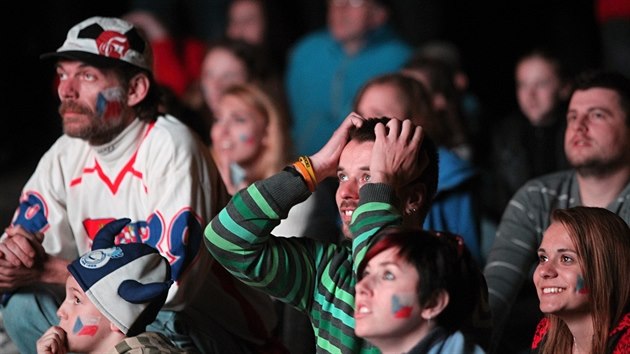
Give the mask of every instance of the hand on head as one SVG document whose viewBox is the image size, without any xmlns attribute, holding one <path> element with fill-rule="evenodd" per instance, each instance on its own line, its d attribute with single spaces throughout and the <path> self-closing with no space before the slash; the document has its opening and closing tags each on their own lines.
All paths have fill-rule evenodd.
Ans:
<svg viewBox="0 0 630 354">
<path fill-rule="evenodd" d="M 341 153 L 343 150 L 349 139 L 349 132 L 354 127 L 360 127 L 365 119 L 352 111 L 345 119 L 333 134 L 327 143 L 316 153 L 310 158 L 318 181 L 335 175 Z"/>
<path fill-rule="evenodd" d="M 400 121 L 396 119 L 392 119 L 385 125 L 379 122 L 375 127 L 375 131 L 376 139 L 373 147 L 370 164 L 370 172 L 371 178 L 370 182 L 377 183 L 388 183 L 398 188 L 404 186 L 417 178 L 427 164 L 425 160 L 422 168 L 418 168 L 417 163 L 417 158 L 423 137 L 423 131 L 421 127 L 413 125 L 410 120 Z"/>
</svg>

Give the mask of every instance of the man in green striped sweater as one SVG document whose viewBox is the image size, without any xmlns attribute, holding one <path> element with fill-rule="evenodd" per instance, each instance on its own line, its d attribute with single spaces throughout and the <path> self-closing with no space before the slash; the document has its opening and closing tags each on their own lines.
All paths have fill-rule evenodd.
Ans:
<svg viewBox="0 0 630 354">
<path fill-rule="evenodd" d="M 339 244 L 327 243 L 303 237 L 287 238 L 274 236 L 269 233 L 287 214 L 291 207 L 306 199 L 310 195 L 308 178 L 291 166 L 267 179 L 255 183 L 235 195 L 230 202 L 212 221 L 205 230 L 206 244 L 213 256 L 237 278 L 308 314 L 315 331 L 317 353 L 378 353 L 378 349 L 354 335 L 354 291 L 356 269 L 376 232 L 387 226 L 404 224 L 420 227 L 437 186 L 437 152 L 427 137 L 422 138 L 422 130 L 409 122 L 386 118 L 365 120 L 351 113 L 342 123 L 325 146 L 310 158 L 315 181 L 336 175 L 340 182 L 336 197 L 346 239 Z"/>
</svg>

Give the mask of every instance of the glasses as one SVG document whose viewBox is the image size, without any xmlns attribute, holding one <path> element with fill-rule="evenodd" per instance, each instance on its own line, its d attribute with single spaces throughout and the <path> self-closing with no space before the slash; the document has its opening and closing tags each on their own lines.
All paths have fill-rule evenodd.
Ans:
<svg viewBox="0 0 630 354">
<path fill-rule="evenodd" d="M 365 5 L 367 2 L 366 0 L 329 0 L 329 4 L 339 7 L 345 6 L 349 6 L 355 8 L 361 7 Z"/>
</svg>

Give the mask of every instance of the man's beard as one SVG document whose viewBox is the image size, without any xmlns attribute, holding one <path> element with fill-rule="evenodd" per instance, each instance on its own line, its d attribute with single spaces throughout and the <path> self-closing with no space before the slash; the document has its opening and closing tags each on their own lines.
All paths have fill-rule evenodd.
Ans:
<svg viewBox="0 0 630 354">
<path fill-rule="evenodd" d="M 101 145 L 109 142 L 125 129 L 125 125 L 122 122 L 122 113 L 127 107 L 122 107 L 120 117 L 114 118 L 104 119 L 88 107 L 86 107 L 74 101 L 65 101 L 60 104 L 59 110 L 62 120 L 64 134 L 87 141 L 92 145 Z M 88 123 L 78 129 L 70 130 L 66 125 L 66 119 L 79 120 L 87 119 Z M 85 118 L 64 118 L 63 116 L 68 111 L 85 116 Z"/>
<path fill-rule="evenodd" d="M 584 177 L 601 177 L 609 175 L 613 173 L 623 167 L 626 166 L 627 162 L 624 162 L 622 158 L 616 157 L 618 158 L 610 159 L 606 160 L 601 158 L 593 157 L 580 162 L 581 163 L 575 163 L 569 160 L 570 164 L 578 173 L 580 175 Z"/>
</svg>

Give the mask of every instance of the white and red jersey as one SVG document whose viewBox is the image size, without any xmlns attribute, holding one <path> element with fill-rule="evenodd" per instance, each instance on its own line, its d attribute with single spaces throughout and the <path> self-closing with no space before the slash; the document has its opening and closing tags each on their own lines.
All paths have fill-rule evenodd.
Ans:
<svg viewBox="0 0 630 354">
<path fill-rule="evenodd" d="M 202 328 L 209 317 L 237 336 L 258 343 L 264 340 L 276 322 L 273 304 L 267 296 L 246 286 L 231 276 L 211 258 L 203 243 L 203 228 L 227 201 L 219 174 L 206 148 L 186 126 L 171 116 L 160 116 L 156 122 L 148 123 L 137 119 L 110 143 L 100 146 L 92 146 L 82 139 L 61 136 L 40 160 L 36 170 L 24 187 L 19 206 L 13 221 L 31 232 L 40 231 L 45 234 L 43 244 L 48 253 L 71 261 L 90 250 L 92 239 L 104 224 L 118 218 L 126 217 L 132 220 L 118 237 L 117 243 L 142 242 L 155 247 L 170 261 L 174 281 L 164 309 L 187 312 L 198 323 L 192 324 Z"/>
</svg>

